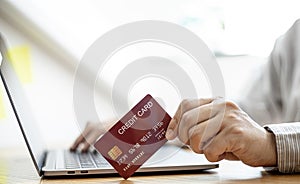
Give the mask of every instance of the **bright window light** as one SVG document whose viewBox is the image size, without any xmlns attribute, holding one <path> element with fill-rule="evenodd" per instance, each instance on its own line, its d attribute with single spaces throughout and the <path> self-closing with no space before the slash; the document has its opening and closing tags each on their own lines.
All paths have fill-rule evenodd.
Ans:
<svg viewBox="0 0 300 184">
<path fill-rule="evenodd" d="M 111 29 L 125 23 L 139 20 L 152 19 L 170 21 L 179 24 L 188 28 L 200 36 L 217 55 L 241 55 L 243 54 L 261 56 L 268 56 L 277 37 L 283 34 L 300 16 L 299 5 L 299 1 L 295 0 L 280 0 L 276 1 L 268 0 L 263 1 L 259 0 L 244 1 L 234 0 L 191 0 L 187 1 L 177 0 L 152 0 L 148 1 L 132 0 L 125 1 L 121 0 L 100 1 L 94 0 L 62 1 L 63 0 L 31 0 L 30 2 L 26 1 L 11 1 L 12 4 L 17 7 L 36 24 L 49 34 L 49 38 L 56 40 L 65 47 L 79 59 L 87 48 L 100 36 Z"/>
</svg>

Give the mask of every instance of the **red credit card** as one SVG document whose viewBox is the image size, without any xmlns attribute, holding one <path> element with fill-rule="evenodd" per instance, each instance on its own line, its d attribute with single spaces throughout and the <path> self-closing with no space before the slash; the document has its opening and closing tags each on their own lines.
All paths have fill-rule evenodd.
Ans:
<svg viewBox="0 0 300 184">
<path fill-rule="evenodd" d="M 158 103 L 152 96 L 148 94 L 125 115 L 106 133 L 94 144 L 95 147 L 125 180 L 128 178 L 162 146 L 167 142 L 165 136 L 166 130 L 171 119 L 171 118 L 168 114 Z"/>
</svg>

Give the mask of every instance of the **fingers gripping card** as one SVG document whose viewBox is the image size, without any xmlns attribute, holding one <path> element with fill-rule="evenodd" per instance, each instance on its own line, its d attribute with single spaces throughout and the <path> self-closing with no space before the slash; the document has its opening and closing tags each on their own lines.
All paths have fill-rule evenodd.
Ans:
<svg viewBox="0 0 300 184">
<path fill-rule="evenodd" d="M 167 142 L 165 136 L 166 130 L 171 119 L 171 118 L 168 114 L 151 95 L 147 95 L 138 103 L 125 115 L 106 133 L 96 142 L 94 146 L 115 169 L 123 178 L 127 179 L 162 146 Z"/>
</svg>

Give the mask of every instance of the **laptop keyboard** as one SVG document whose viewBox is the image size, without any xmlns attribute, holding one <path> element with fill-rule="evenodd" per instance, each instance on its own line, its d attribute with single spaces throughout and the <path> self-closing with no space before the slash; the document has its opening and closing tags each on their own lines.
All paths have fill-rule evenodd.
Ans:
<svg viewBox="0 0 300 184">
<path fill-rule="evenodd" d="M 91 168 L 104 167 L 109 165 L 107 161 L 104 158 L 104 157 L 97 152 L 88 152 L 84 153 L 78 152 L 73 152 L 66 150 L 64 151 L 64 155 L 65 161 L 64 159 L 66 169 L 85 168 Z"/>
</svg>

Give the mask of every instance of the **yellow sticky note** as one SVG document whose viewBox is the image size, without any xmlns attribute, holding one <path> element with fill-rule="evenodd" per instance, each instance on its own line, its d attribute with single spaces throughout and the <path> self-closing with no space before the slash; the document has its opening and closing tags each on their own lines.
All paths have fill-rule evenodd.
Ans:
<svg viewBox="0 0 300 184">
<path fill-rule="evenodd" d="M 22 83 L 28 83 L 32 82 L 32 78 L 31 61 L 30 49 L 28 46 L 24 45 L 22 46 L 18 46 L 8 49 L 7 53 L 8 59 L 12 64 L 16 72 Z"/>
<path fill-rule="evenodd" d="M 2 89 L 0 89 L 0 119 L 4 119 L 6 115 L 4 103 L 3 94 Z"/>
</svg>

